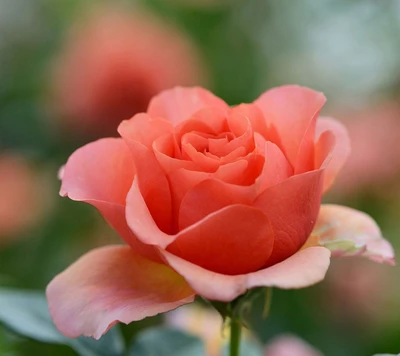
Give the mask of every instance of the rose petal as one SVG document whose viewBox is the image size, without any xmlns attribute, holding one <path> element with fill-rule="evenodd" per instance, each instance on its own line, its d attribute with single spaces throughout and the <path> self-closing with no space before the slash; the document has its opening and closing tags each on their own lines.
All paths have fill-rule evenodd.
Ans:
<svg viewBox="0 0 400 356">
<path fill-rule="evenodd" d="M 168 235 L 159 228 L 155 222 L 153 216 L 152 216 L 140 190 L 138 180 L 135 179 L 131 188 L 127 196 L 126 207 L 126 217 L 128 225 L 141 242 L 147 245 L 156 245 L 164 248 L 175 239 L 175 235 Z"/>
<path fill-rule="evenodd" d="M 257 188 L 258 192 L 262 192 L 266 189 L 287 179 L 293 175 L 293 169 L 287 160 L 285 156 L 278 146 L 272 142 L 266 141 L 264 145 L 264 152 L 265 162 L 263 166 L 263 169 L 260 175 L 257 179 Z"/>
<path fill-rule="evenodd" d="M 331 132 L 334 136 L 335 140 L 334 147 L 329 152 L 330 161 L 326 164 L 324 183 L 324 191 L 326 191 L 332 184 L 335 178 L 343 166 L 349 155 L 351 150 L 350 139 L 346 128 L 338 121 L 327 118 L 317 120 L 316 131 L 316 136 L 321 140 L 325 132 Z M 318 142 L 316 146 L 316 155 L 318 155 L 319 146 Z M 315 168 L 319 168 L 317 165 Z"/>
<path fill-rule="evenodd" d="M 100 201 L 124 205 L 127 192 L 128 192 L 132 183 L 135 172 L 132 156 L 123 140 L 115 138 L 105 138 L 88 144 L 77 150 L 71 155 L 63 170 L 62 179 L 62 185 L 60 191 L 60 195 L 69 197 L 73 200 L 82 201 L 89 201 L 95 203 Z"/>
<path fill-rule="evenodd" d="M 254 196 L 250 187 L 240 186 L 226 183 L 212 179 L 208 179 L 198 184 L 186 194 L 181 203 L 179 214 L 179 229 L 181 230 L 201 220 L 210 214 L 228 206 L 235 204 L 239 204 L 250 205 L 254 197 Z"/>
<path fill-rule="evenodd" d="M 262 112 L 256 105 L 250 104 L 241 104 L 231 109 L 229 115 L 229 117 L 242 116 L 246 117 L 250 121 L 253 132 L 257 132 L 265 138 L 269 137 L 268 136 L 268 127 L 265 119 Z"/>
<path fill-rule="evenodd" d="M 330 251 L 323 247 L 311 247 L 306 249 L 299 251 L 284 261 L 275 265 L 253 273 L 230 276 L 210 271 L 189 262 L 164 250 L 160 251 L 168 264 L 181 275 L 183 276 L 197 294 L 207 299 L 228 302 L 233 300 L 247 290 L 256 287 L 276 287 L 284 289 L 295 289 L 310 286 L 323 280 L 330 263 Z"/>
<path fill-rule="evenodd" d="M 172 172 L 168 175 L 168 179 L 171 187 L 171 191 L 172 207 L 174 223 L 175 232 L 178 232 L 178 227 L 179 213 L 181 202 L 187 193 L 189 191 L 195 186 L 203 181 L 207 179 L 210 179 L 214 176 L 210 173 L 203 172 L 197 171 L 191 171 L 184 169 L 180 169 Z"/>
<path fill-rule="evenodd" d="M 117 322 L 128 323 L 174 309 L 179 306 L 193 301 L 194 293 L 182 277 L 165 265 L 156 263 L 136 254 L 127 246 L 109 246 L 93 250 L 82 257 L 50 282 L 46 292 L 49 304 L 50 313 L 55 324 L 62 333 L 69 337 L 77 337 L 81 335 L 92 336 L 97 339 Z"/>
<path fill-rule="evenodd" d="M 393 265 L 395 264 L 394 253 L 393 249 L 390 243 L 382 237 L 381 232 L 377 224 L 371 217 L 364 213 L 350 208 L 336 205 L 322 205 L 313 234 L 319 237 L 320 244 L 329 248 L 332 252 L 333 256 L 352 256 L 361 255 L 380 263 L 384 262 Z"/>
<path fill-rule="evenodd" d="M 187 160 L 181 159 L 181 154 L 176 154 L 177 149 L 175 146 L 176 143 L 173 134 L 169 135 L 166 135 L 159 138 L 153 142 L 153 151 L 160 165 L 164 171 L 167 174 L 177 169 L 183 168 L 193 170 L 196 168 L 194 162 Z"/>
<path fill-rule="evenodd" d="M 230 302 L 246 291 L 246 275 L 239 275 L 231 276 L 210 271 L 183 259 L 165 250 L 159 249 L 160 253 L 171 267 L 184 277 L 187 282 L 197 294 L 207 299 L 214 300 Z"/>
<path fill-rule="evenodd" d="M 304 87 L 289 85 L 272 89 L 261 95 L 255 102 L 255 103 L 262 111 L 267 122 L 273 124 L 277 130 L 284 148 L 284 152 L 289 161 L 295 169 L 295 172 L 301 173 L 313 167 L 309 167 L 312 163 L 314 142 L 315 124 L 318 115 L 326 100 L 323 94 Z"/>
<path fill-rule="evenodd" d="M 256 180 L 260 175 L 264 166 L 264 156 L 260 155 L 256 150 L 244 157 L 234 162 L 226 164 L 221 165 L 217 171 L 212 175 L 225 182 L 244 186 L 248 186 L 253 185 Z"/>
<path fill-rule="evenodd" d="M 248 275 L 247 288 L 262 287 L 262 286 L 277 287 L 283 289 L 295 289 L 307 287 L 317 283 L 324 279 L 326 273 L 330 263 L 330 251 L 323 247 L 311 247 L 299 251 L 285 260 L 272 266 Z"/>
<path fill-rule="evenodd" d="M 125 204 L 126 196 L 132 184 L 133 178 L 135 173 L 132 155 L 123 140 L 114 138 L 105 138 L 84 146 L 73 153 L 70 157 L 63 170 L 60 194 L 68 197 L 73 200 L 86 202 L 96 207 L 107 221 L 131 247 L 142 254 L 154 259 L 159 259 L 152 247 L 142 244 L 132 233 L 126 222 L 125 215 Z"/>
<path fill-rule="evenodd" d="M 122 132 L 125 137 L 129 137 L 130 141 L 131 139 L 140 143 L 148 148 L 151 148 L 154 141 L 158 138 L 173 132 L 173 128 L 171 123 L 163 119 L 153 118 L 146 114 L 142 113 L 134 115 L 130 120 L 123 120 L 117 129 L 120 134 Z"/>
<path fill-rule="evenodd" d="M 226 119 L 226 106 L 221 106 L 224 108 L 217 107 L 205 107 L 197 111 L 191 116 L 190 120 L 183 121 L 176 126 L 175 130 L 175 134 L 178 142 L 181 138 L 185 133 L 196 131 L 199 132 L 207 133 L 215 135 L 228 131 L 228 127 Z"/>
<path fill-rule="evenodd" d="M 265 190 L 255 201 L 252 205 L 263 211 L 270 220 L 275 234 L 275 243 L 273 251 L 267 265 L 272 265 L 287 258 L 297 251 L 303 245 L 310 234 L 313 228 L 317 218 L 321 200 L 322 193 L 323 175 L 323 170 L 317 170 L 294 176 L 284 181 Z"/>
<path fill-rule="evenodd" d="M 228 105 L 222 100 L 215 96 L 211 92 L 199 87 L 187 88 L 177 87 L 172 89 L 164 91 L 159 94 L 152 99 L 149 105 L 147 112 L 151 117 L 161 117 L 171 122 L 175 126 L 181 122 L 188 119 L 199 110 L 206 107 L 212 107 L 219 108 L 225 111 L 229 109 Z"/>
<path fill-rule="evenodd" d="M 259 210 L 249 206 L 234 204 L 209 214 L 203 219 L 185 229 L 180 232 L 174 242 L 169 245 L 167 249 L 176 255 L 204 268 L 217 272 L 232 275 L 251 272 L 260 268 L 265 264 L 271 253 L 274 242 L 274 235 L 268 218 Z"/>
<path fill-rule="evenodd" d="M 136 169 L 136 173 L 135 180 L 138 181 L 139 187 L 144 200 L 149 209 L 154 220 L 159 228 L 166 233 L 171 233 L 171 217 L 172 211 L 170 187 L 166 176 L 152 150 L 136 140 L 136 136 L 132 134 L 129 124 L 130 121 L 119 126 L 118 131 L 132 152 L 133 159 Z"/>
</svg>

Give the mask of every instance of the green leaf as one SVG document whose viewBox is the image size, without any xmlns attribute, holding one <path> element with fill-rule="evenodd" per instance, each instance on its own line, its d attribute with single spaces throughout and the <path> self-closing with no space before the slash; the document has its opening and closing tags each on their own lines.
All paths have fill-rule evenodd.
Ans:
<svg viewBox="0 0 400 356">
<path fill-rule="evenodd" d="M 262 346 L 257 342 L 254 340 L 242 340 L 242 341 L 240 345 L 240 355 L 247 356 L 262 356 L 264 355 Z M 228 344 L 223 347 L 221 354 L 221 356 L 229 356 L 229 346 Z"/>
<path fill-rule="evenodd" d="M 205 356 L 206 354 L 203 342 L 198 338 L 192 335 L 187 334 L 181 331 L 167 328 L 160 327 L 146 330 L 139 334 L 130 347 L 128 355 L 137 356 Z"/>
<path fill-rule="evenodd" d="M 120 356 L 124 354 L 125 349 L 123 340 L 118 328 L 114 327 L 105 335 L 99 340 L 84 337 L 80 337 L 76 339 L 71 339 L 64 336 L 55 328 L 48 311 L 47 302 L 43 292 L 27 291 L 0 288 L 0 322 L 16 333 L 32 339 L 47 343 L 63 344 L 68 345 L 77 352 L 80 356 Z"/>
</svg>

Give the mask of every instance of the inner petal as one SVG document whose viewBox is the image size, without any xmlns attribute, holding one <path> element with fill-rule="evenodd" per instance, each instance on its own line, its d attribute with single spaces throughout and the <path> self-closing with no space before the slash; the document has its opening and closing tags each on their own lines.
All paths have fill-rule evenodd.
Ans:
<svg viewBox="0 0 400 356">
<path fill-rule="evenodd" d="M 201 152 L 199 152 L 191 143 L 187 143 L 182 145 L 182 149 L 183 157 L 188 159 L 192 161 L 200 168 L 204 171 L 207 172 L 215 172 L 218 168 L 220 165 L 220 161 L 213 158 L 207 156 Z"/>
</svg>

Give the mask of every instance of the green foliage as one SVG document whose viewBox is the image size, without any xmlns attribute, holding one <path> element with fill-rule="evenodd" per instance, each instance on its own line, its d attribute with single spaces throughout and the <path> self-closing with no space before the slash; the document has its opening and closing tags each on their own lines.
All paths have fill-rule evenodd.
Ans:
<svg viewBox="0 0 400 356">
<path fill-rule="evenodd" d="M 129 350 L 129 355 L 136 356 L 184 356 L 188 355 L 193 356 L 205 356 L 205 351 L 204 346 L 201 340 L 194 336 L 189 335 L 177 330 L 164 328 L 160 327 L 147 330 L 140 333 L 134 341 Z"/>
<path fill-rule="evenodd" d="M 1 288 L 0 291 L 0 322 L 19 335 L 45 343 L 64 344 L 69 346 L 82 356 L 119 356 L 123 355 L 125 347 L 123 340 L 118 327 L 113 328 L 99 340 L 83 337 L 75 339 L 68 338 L 59 333 L 52 321 L 49 314 L 45 297 L 43 293 L 31 291 L 25 291 Z"/>
<path fill-rule="evenodd" d="M 243 340 L 240 345 L 240 355 L 247 356 L 262 356 L 264 355 L 262 346 L 254 340 Z M 225 345 L 221 352 L 221 356 L 228 356 L 229 352 L 228 345 Z"/>
</svg>

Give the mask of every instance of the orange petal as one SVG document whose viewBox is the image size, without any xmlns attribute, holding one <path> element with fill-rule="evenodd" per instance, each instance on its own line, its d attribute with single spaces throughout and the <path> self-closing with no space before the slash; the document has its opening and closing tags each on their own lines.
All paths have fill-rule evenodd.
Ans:
<svg viewBox="0 0 400 356">
<path fill-rule="evenodd" d="M 318 139 L 315 149 L 315 169 L 321 168 L 317 165 L 326 164 L 324 183 L 324 191 L 326 191 L 331 185 L 347 159 L 351 150 L 350 139 L 346 128 L 338 121 L 327 118 L 317 120 L 316 131 L 316 135 Z M 334 141 L 326 136 L 327 132 L 334 136 Z"/>
<path fill-rule="evenodd" d="M 380 263 L 385 262 L 392 265 L 395 265 L 394 252 L 390 243 L 382 237 L 381 232 L 377 224 L 371 217 L 364 213 L 347 207 L 336 205 L 322 205 L 314 231 L 314 235 L 319 236 L 319 243 L 332 251 L 333 256 L 354 256 L 361 255 Z"/>
<path fill-rule="evenodd" d="M 256 199 L 253 205 L 263 211 L 270 220 L 275 234 L 275 243 L 273 251 L 267 265 L 272 265 L 284 260 L 301 248 L 309 236 L 315 224 L 320 206 L 322 193 L 323 171 L 319 170 L 297 175 L 267 189 Z"/>
<path fill-rule="evenodd" d="M 147 112 L 151 117 L 160 117 L 170 121 L 175 126 L 181 122 L 188 119 L 199 110 L 206 107 L 212 107 L 219 108 L 225 111 L 229 109 L 228 105 L 222 100 L 215 96 L 211 92 L 199 87 L 188 88 L 176 87 L 175 88 L 168 90 L 162 92 L 153 98 L 150 103 Z"/>
<path fill-rule="evenodd" d="M 259 210 L 249 206 L 234 204 L 224 208 L 208 215 L 203 219 L 179 233 L 175 241 L 168 246 L 168 251 L 206 269 L 221 273 L 232 275 L 251 272 L 264 266 L 270 255 L 274 244 L 274 235 L 268 218 Z"/>
<path fill-rule="evenodd" d="M 127 246 L 108 246 L 93 250 L 82 257 L 50 282 L 46 292 L 48 300 L 50 313 L 57 328 L 67 337 L 91 336 L 97 339 L 117 322 L 128 323 L 174 309 L 181 305 L 192 302 L 194 298 L 194 292 L 181 276 L 165 265 L 153 262 L 135 253 Z"/>
<path fill-rule="evenodd" d="M 297 173 L 301 173 L 310 169 L 312 169 L 315 125 L 318 115 L 326 100 L 323 94 L 304 87 L 289 85 L 272 89 L 264 93 L 254 102 L 262 111 L 267 122 L 272 124 L 277 130 L 284 148 L 284 152 Z"/>
<path fill-rule="evenodd" d="M 183 198 L 180 206 L 179 215 L 179 229 L 181 230 L 201 220 L 210 214 L 228 206 L 235 204 L 239 204 L 250 205 L 254 197 L 253 192 L 251 187 L 240 186 L 226 183 L 212 179 L 208 179 L 193 187 Z"/>
</svg>

